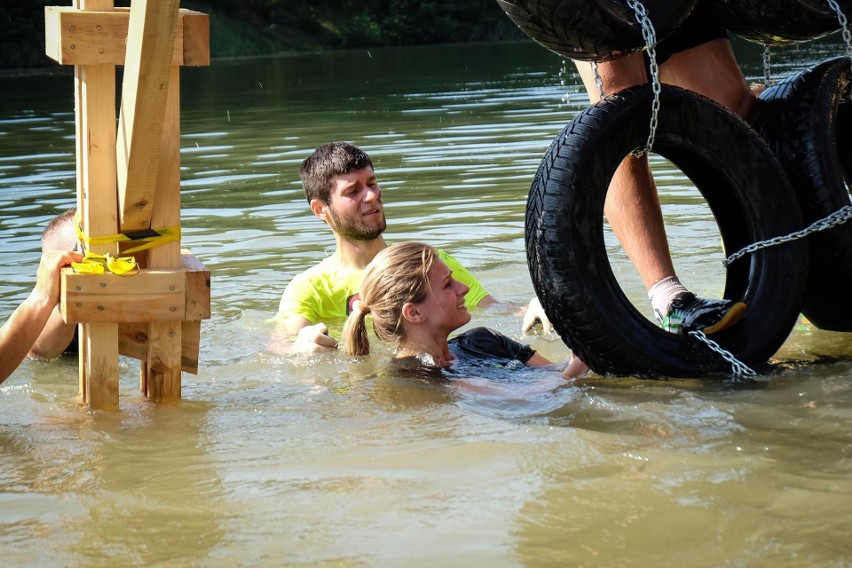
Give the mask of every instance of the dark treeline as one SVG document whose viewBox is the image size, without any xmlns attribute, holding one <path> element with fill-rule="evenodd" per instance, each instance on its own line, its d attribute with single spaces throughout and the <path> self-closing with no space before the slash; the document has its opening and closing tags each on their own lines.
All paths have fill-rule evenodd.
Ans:
<svg viewBox="0 0 852 568">
<path fill-rule="evenodd" d="M 210 15 L 211 27 L 211 56 L 221 57 L 357 47 L 396 46 L 421 44 L 516 39 L 525 37 L 505 15 L 494 0 L 184 0 L 180 7 L 202 11 Z M 55 65 L 44 54 L 44 7 L 48 5 L 69 5 L 69 3 L 46 0 L 3 0 L 0 12 L 0 69 L 28 68 Z M 115 6 L 130 6 L 130 1 L 116 1 Z"/>
</svg>

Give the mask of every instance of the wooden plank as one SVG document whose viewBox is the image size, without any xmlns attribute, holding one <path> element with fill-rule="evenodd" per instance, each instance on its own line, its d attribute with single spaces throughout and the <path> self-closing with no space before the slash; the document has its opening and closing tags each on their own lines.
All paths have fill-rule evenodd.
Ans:
<svg viewBox="0 0 852 568">
<path fill-rule="evenodd" d="M 211 283 L 210 274 L 206 267 L 195 257 L 184 250 L 181 255 L 182 267 L 186 272 L 186 278 L 185 287 L 186 293 L 185 320 L 196 320 L 207 319 L 211 317 L 210 301 L 211 293 Z"/>
<path fill-rule="evenodd" d="M 116 148 L 120 225 L 122 231 L 140 230 L 150 228 L 154 194 L 156 186 L 165 108 L 171 75 L 171 56 L 173 48 L 179 0 L 134 0 L 131 7 L 117 144 Z"/>
<path fill-rule="evenodd" d="M 210 36 L 209 17 L 205 13 L 182 10 L 183 14 L 182 36 L 183 62 L 174 64 L 185 66 L 210 66 Z"/>
<path fill-rule="evenodd" d="M 182 266 L 178 269 L 144 269 L 134 276 L 120 276 L 109 273 L 101 274 L 77 274 L 70 268 L 63 269 L 61 281 L 61 312 L 65 321 L 75 323 L 110 322 L 124 323 L 128 322 L 189 320 L 196 321 L 210 318 L 210 272 L 196 259 L 190 255 L 182 256 Z"/>
<path fill-rule="evenodd" d="M 123 65 L 125 61 L 130 12 L 128 8 L 117 8 L 113 11 L 95 12 L 84 12 L 71 7 L 47 6 L 45 10 L 45 54 L 62 65 L 96 65 L 100 64 Z M 175 65 L 190 66 L 206 66 L 210 64 L 209 40 L 209 18 L 207 14 L 180 8 L 171 63 Z"/>
<path fill-rule="evenodd" d="M 117 231 L 117 214 L 115 152 L 115 67 L 111 65 L 75 66 L 75 76 L 77 159 L 77 205 L 84 231 L 93 236 L 113 234 Z M 114 410 L 118 408 L 118 327 L 116 323 L 82 324 L 80 336 L 80 388 L 84 403 L 95 409 Z M 82 10 L 110 11 L 113 7 L 113 0 L 75 0 L 74 6 Z M 115 252 L 116 246 L 102 245 L 91 249 L 97 253 Z"/>
<path fill-rule="evenodd" d="M 180 362 L 181 338 L 181 324 L 177 322 L 155 322 L 148 324 L 149 334 L 149 343 L 147 357 L 147 362 L 143 361 L 142 367 L 145 381 L 145 393 L 148 398 L 155 401 L 177 400 L 181 397 Z"/>
<path fill-rule="evenodd" d="M 119 324 L 119 354 L 134 359 L 147 361 L 148 353 L 148 322 L 129 322 Z M 199 362 L 201 321 L 182 321 L 180 325 L 181 333 L 181 371 L 197 375 Z"/>
<path fill-rule="evenodd" d="M 185 319 L 186 296 L 185 291 L 186 273 L 181 269 L 161 270 L 151 269 L 141 270 L 137 275 L 124 277 L 111 274 L 76 274 L 70 269 L 64 269 L 62 275 L 64 296 L 61 309 L 64 321 L 86 323 L 101 322 L 180 321 Z"/>
<path fill-rule="evenodd" d="M 163 115 L 159 161 L 151 218 L 152 226 L 162 227 L 180 226 L 181 208 L 180 181 L 180 67 L 171 66 L 167 97 Z M 166 400 L 180 397 L 181 383 L 181 372 L 182 326 L 166 325 L 160 322 L 151 322 L 148 327 L 151 340 L 148 346 L 147 364 L 143 366 L 147 373 L 140 378 L 140 385 L 144 384 L 149 398 L 156 400 Z M 182 261 L 180 242 L 173 242 L 147 250 L 147 265 L 153 269 L 181 267 Z"/>
<path fill-rule="evenodd" d="M 118 353 L 117 324 L 89 324 L 86 336 L 86 357 L 85 366 L 90 372 L 86 393 L 86 401 L 92 409 L 96 409 L 114 411 L 119 409 L 118 374 Z"/>
</svg>

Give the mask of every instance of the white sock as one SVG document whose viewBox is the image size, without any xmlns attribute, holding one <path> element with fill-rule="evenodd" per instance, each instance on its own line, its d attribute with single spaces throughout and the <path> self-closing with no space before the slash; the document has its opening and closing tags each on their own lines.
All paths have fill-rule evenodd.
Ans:
<svg viewBox="0 0 852 568">
<path fill-rule="evenodd" d="M 689 292 L 680 282 L 676 276 L 672 276 L 663 279 L 654 284 L 649 291 L 648 295 L 655 312 L 664 315 L 668 313 L 670 305 L 675 298 L 685 293 Z"/>
</svg>

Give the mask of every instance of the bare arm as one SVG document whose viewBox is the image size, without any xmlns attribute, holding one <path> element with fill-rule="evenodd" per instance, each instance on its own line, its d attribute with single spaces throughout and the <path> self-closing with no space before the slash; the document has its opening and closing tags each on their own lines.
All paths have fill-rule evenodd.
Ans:
<svg viewBox="0 0 852 568">
<path fill-rule="evenodd" d="M 337 348 L 337 341 L 328 334 L 328 326 L 323 323 L 313 324 L 308 320 L 300 316 L 289 316 L 280 320 L 267 345 L 269 351 L 280 354 L 328 352 Z"/>
<path fill-rule="evenodd" d="M 6 379 L 17 367 L 26 355 L 42 331 L 55 305 L 59 302 L 60 290 L 59 270 L 72 262 L 81 260 L 81 254 L 74 252 L 52 252 L 43 254 L 38 270 L 36 286 L 26 299 L 18 306 L 9 319 L 0 329 L 0 382 Z"/>
<path fill-rule="evenodd" d="M 572 354 L 568 364 L 562 372 L 562 377 L 568 379 L 576 378 L 586 374 L 590 371 L 589 367 L 578 357 Z M 551 362 L 546 358 L 536 353 L 526 362 L 526 366 L 535 367 L 551 366 Z"/>
<path fill-rule="evenodd" d="M 32 359 L 41 360 L 48 360 L 53 359 L 65 352 L 72 340 L 76 329 L 76 323 L 66 323 L 62 318 L 60 311 L 58 307 L 54 307 L 42 331 L 30 349 L 27 356 Z"/>
</svg>

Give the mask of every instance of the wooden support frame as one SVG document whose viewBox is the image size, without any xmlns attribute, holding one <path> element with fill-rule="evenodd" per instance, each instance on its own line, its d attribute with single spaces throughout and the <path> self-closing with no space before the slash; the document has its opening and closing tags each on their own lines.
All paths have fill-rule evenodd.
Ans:
<svg viewBox="0 0 852 568">
<path fill-rule="evenodd" d="M 52 59 L 63 65 L 123 65 L 125 61 L 130 15 L 129 8 L 115 8 L 109 11 L 85 11 L 72 7 L 46 6 L 45 10 L 46 54 Z M 209 17 L 204 13 L 180 8 L 175 36 L 172 65 L 183 66 L 209 66 Z"/>
<path fill-rule="evenodd" d="M 179 0 L 132 0 L 130 9 L 115 8 L 113 0 L 74 0 L 73 7 L 45 7 L 46 53 L 61 64 L 75 65 L 78 205 L 82 229 L 88 236 L 101 236 L 142 229 L 170 227 L 180 228 L 179 119 L 179 65 L 209 65 L 209 21 L 207 15 L 179 8 Z M 61 309 L 66 321 L 81 321 L 80 391 L 84 401 L 95 409 L 118 409 L 118 353 L 142 360 L 140 386 L 151 400 L 179 399 L 181 370 L 197 372 L 201 320 L 210 316 L 210 273 L 176 241 L 136 254 L 143 269 L 135 276 L 77 274 L 70 270 L 64 271 Z M 125 64 L 119 121 L 116 129 L 115 94 L 115 65 Z M 118 255 L 118 244 L 92 245 L 91 252 Z"/>
</svg>

